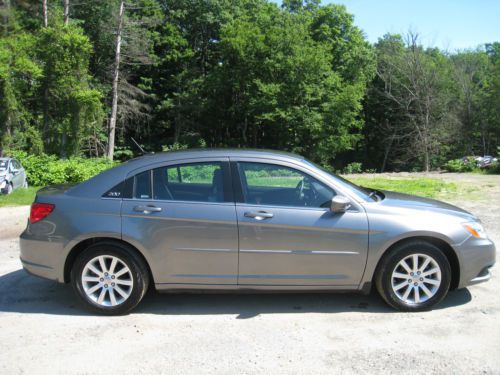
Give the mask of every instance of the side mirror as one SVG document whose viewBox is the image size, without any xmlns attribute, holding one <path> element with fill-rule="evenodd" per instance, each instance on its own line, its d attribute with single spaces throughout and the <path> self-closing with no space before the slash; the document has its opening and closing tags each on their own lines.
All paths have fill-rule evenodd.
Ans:
<svg viewBox="0 0 500 375">
<path fill-rule="evenodd" d="M 337 195 L 332 198 L 330 209 L 333 213 L 343 213 L 347 211 L 351 206 L 351 203 L 349 199 L 344 196 L 338 195 Z"/>
<path fill-rule="evenodd" d="M 19 172 L 19 170 L 17 169 L 12 169 L 11 171 L 13 175 L 17 175 Z"/>
</svg>

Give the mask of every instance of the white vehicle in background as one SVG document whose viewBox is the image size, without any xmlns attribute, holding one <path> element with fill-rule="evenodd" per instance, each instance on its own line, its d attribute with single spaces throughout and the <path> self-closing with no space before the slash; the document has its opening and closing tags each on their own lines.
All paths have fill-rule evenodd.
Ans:
<svg viewBox="0 0 500 375">
<path fill-rule="evenodd" d="M 20 162 L 15 159 L 11 158 L 0 158 L 0 190 L 2 194 L 10 194 L 14 190 L 21 187 L 26 188 L 28 187 L 27 178 L 25 170 L 20 163 Z"/>
</svg>

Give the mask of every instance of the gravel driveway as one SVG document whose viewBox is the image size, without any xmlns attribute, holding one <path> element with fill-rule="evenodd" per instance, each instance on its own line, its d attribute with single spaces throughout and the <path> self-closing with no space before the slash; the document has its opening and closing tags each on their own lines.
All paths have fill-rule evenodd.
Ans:
<svg viewBox="0 0 500 375">
<path fill-rule="evenodd" d="M 132 314 L 122 317 L 91 316 L 79 307 L 70 287 L 32 277 L 21 270 L 17 237 L 24 228 L 29 207 L 0 208 L 0 374 L 33 373 L 118 373 L 135 374 L 166 373 L 170 374 L 239 373 L 329 374 L 334 373 L 385 372 L 490 374 L 500 374 L 500 279 L 497 266 L 493 271 L 494 277 L 490 282 L 450 293 L 437 310 L 423 313 L 398 313 L 386 307 L 376 295 L 302 294 L 218 295 L 201 294 L 165 295 L 150 293 Z M 500 248 L 500 176 L 449 175 L 439 177 L 478 185 L 480 193 L 466 201 L 453 202 L 479 215 L 490 234 Z"/>
</svg>

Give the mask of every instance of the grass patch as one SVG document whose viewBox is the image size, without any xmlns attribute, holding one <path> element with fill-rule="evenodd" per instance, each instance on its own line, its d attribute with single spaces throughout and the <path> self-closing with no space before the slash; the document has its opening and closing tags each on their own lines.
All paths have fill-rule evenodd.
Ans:
<svg viewBox="0 0 500 375">
<path fill-rule="evenodd" d="M 10 195 L 0 194 L 0 207 L 11 206 L 30 205 L 33 201 L 35 197 L 36 193 L 41 187 L 28 187 L 27 189 L 21 188 L 16 189 Z"/>
<path fill-rule="evenodd" d="M 443 180 L 421 177 L 398 178 L 386 177 L 380 177 L 348 176 L 347 179 L 358 185 L 379 190 L 387 190 L 426 197 L 431 198 L 446 198 L 457 193 L 457 185 L 454 183 L 442 181 Z"/>
</svg>

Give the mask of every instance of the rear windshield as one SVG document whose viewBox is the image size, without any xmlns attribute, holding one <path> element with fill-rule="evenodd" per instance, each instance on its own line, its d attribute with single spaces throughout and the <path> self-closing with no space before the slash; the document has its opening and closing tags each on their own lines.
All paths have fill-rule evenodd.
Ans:
<svg viewBox="0 0 500 375">
<path fill-rule="evenodd" d="M 6 169 L 8 165 L 8 161 L 6 160 L 0 160 L 0 170 L 4 170 Z"/>
</svg>

